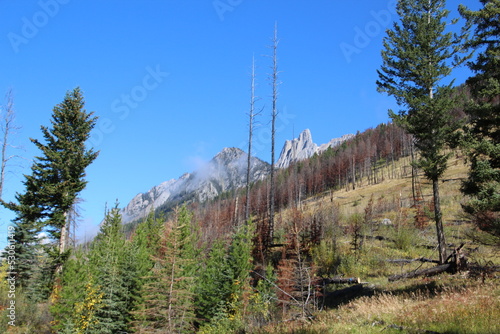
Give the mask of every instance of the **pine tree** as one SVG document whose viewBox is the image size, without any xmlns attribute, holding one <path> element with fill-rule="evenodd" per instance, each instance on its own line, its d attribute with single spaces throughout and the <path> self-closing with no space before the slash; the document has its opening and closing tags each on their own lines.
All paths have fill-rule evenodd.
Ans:
<svg viewBox="0 0 500 334">
<path fill-rule="evenodd" d="M 500 83 L 500 0 L 482 0 L 483 8 L 477 11 L 472 11 L 463 6 L 459 7 L 461 14 L 471 23 L 475 25 L 475 32 L 474 37 L 468 44 L 469 48 L 481 50 L 475 61 L 468 63 L 475 75 L 467 80 L 467 84 L 472 94 L 473 102 L 465 109 L 471 121 L 465 129 L 465 135 L 463 143 L 471 164 L 471 168 L 467 180 L 463 183 L 462 192 L 471 198 L 464 206 L 465 211 L 473 216 L 475 222 L 479 228 L 490 233 L 496 237 L 500 237 Z"/>
<path fill-rule="evenodd" d="M 17 216 L 13 226 L 13 237 L 5 250 L 6 254 L 15 254 L 15 261 L 10 269 L 10 271 L 14 273 L 16 279 L 15 282 L 17 286 L 27 287 L 32 282 L 32 278 L 34 275 L 34 271 L 37 266 L 37 255 L 42 250 L 37 237 L 40 232 L 40 228 L 33 222 L 28 219 L 22 219 Z"/>
<path fill-rule="evenodd" d="M 35 270 L 38 266 L 36 261 L 43 250 L 38 238 L 43 229 L 44 225 L 43 220 L 46 216 L 44 207 L 39 204 L 39 198 L 38 194 L 42 191 L 36 178 L 31 175 L 26 175 L 23 182 L 26 190 L 23 194 L 17 193 L 15 196 L 17 203 L 10 202 L 8 203 L 1 201 L 1 204 L 11 211 L 15 212 L 16 216 L 13 221 L 14 232 L 13 243 L 7 247 L 14 247 L 16 258 L 17 261 L 11 271 L 16 273 L 16 285 L 26 287 L 33 283 L 32 279 Z M 32 168 L 33 173 L 35 173 L 33 166 Z"/>
<path fill-rule="evenodd" d="M 461 57 L 462 41 L 466 35 L 466 30 L 459 36 L 446 32 L 448 12 L 445 8 L 445 0 L 399 0 L 397 10 L 401 22 L 394 23 L 393 29 L 388 31 L 383 43 L 385 48 L 382 52 L 383 64 L 378 72 L 379 79 L 377 83 L 379 91 L 395 97 L 399 106 L 403 108 L 398 115 L 390 111 L 391 118 L 415 137 L 415 144 L 420 153 L 418 165 L 433 185 L 434 211 L 439 249 L 439 260 L 442 264 L 446 259 L 446 251 L 439 191 L 439 181 L 446 169 L 449 155 L 443 151 L 451 134 L 460 126 L 454 119 L 451 112 L 456 105 L 451 93 L 453 82 L 447 84 L 443 82 L 451 76 L 452 68 L 464 62 L 469 56 Z"/>
</svg>

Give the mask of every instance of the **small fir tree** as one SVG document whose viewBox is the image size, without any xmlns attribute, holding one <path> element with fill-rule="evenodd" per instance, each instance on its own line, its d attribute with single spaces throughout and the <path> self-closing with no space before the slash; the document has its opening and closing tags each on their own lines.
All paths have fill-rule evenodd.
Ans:
<svg viewBox="0 0 500 334">
<path fill-rule="evenodd" d="M 190 257 L 194 246 L 190 244 L 193 240 L 185 231 L 192 223 L 190 214 L 184 206 L 176 214 L 176 218 L 172 227 L 163 234 L 158 252 L 153 258 L 154 264 L 146 279 L 141 292 L 143 300 L 135 313 L 134 330 L 138 333 L 193 333 L 195 317 L 193 303 L 193 276 L 185 275 L 193 271 L 195 259 Z"/>
<path fill-rule="evenodd" d="M 96 284 L 91 272 L 90 266 L 86 258 L 86 254 L 83 251 L 79 250 L 73 253 L 66 263 L 63 271 L 60 277 L 59 285 L 54 289 L 51 312 L 54 318 L 53 327 L 55 331 L 63 331 L 70 328 L 76 331 L 77 325 L 84 315 L 76 309 L 77 305 L 83 305 L 88 297 L 88 288 L 95 292 L 101 288 Z M 92 310 L 87 307 L 87 312 L 94 312 L 97 308 L 99 304 L 97 302 Z M 92 287 L 88 286 L 92 282 Z"/>
<path fill-rule="evenodd" d="M 139 273 L 137 260 L 133 249 L 122 231 L 121 217 L 117 204 L 107 215 L 99 233 L 92 244 L 89 254 L 89 263 L 93 276 L 100 286 L 100 292 L 102 296 L 99 309 L 93 315 L 94 322 L 88 329 L 89 333 L 109 333 L 128 332 L 133 312 L 139 294 L 138 285 L 138 277 Z"/>
<path fill-rule="evenodd" d="M 224 243 L 220 241 L 216 241 L 212 246 L 205 262 L 205 266 L 199 275 L 195 298 L 196 314 L 200 322 L 208 322 L 219 317 L 223 317 L 227 314 L 228 308 L 228 304 L 231 294 L 231 282 L 228 271 L 229 271 L 226 249 Z"/>
</svg>

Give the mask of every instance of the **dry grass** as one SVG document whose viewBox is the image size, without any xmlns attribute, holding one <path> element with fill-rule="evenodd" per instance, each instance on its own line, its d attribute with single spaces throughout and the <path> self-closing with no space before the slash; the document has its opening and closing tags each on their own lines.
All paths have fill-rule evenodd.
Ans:
<svg viewBox="0 0 500 334">
<path fill-rule="evenodd" d="M 394 283 L 387 283 L 387 275 L 433 265 L 416 262 L 402 266 L 386 263 L 386 259 L 426 257 L 435 259 L 437 252 L 421 245 L 436 245 L 435 228 L 432 220 L 426 229 L 410 231 L 410 247 L 398 247 L 396 242 L 372 240 L 366 242 L 360 260 L 344 274 L 357 276 L 376 285 L 376 295 L 369 297 L 362 297 L 338 308 L 319 312 L 313 322 L 289 321 L 263 328 L 259 333 L 292 333 L 296 334 L 333 333 L 423 333 L 427 331 L 451 334 L 469 333 L 493 334 L 500 333 L 500 279 L 491 280 L 485 284 L 459 276 L 442 275 L 433 280 L 423 278 Z M 336 212 L 336 218 L 344 228 L 348 226 L 349 217 L 354 214 L 362 214 L 371 197 L 380 205 L 387 204 L 388 210 L 382 210 L 377 219 L 388 218 L 402 227 L 411 229 L 414 213 L 408 208 L 411 196 L 411 177 L 387 179 L 377 185 L 369 185 L 365 182 L 355 190 L 327 192 L 304 201 L 301 209 L 305 216 L 322 212 Z M 447 242 L 457 245 L 466 242 L 466 248 L 470 260 L 484 264 L 489 263 L 500 264 L 500 258 L 494 249 L 471 242 L 467 234 L 472 225 L 456 223 L 464 220 L 461 205 L 463 197 L 459 191 L 462 179 L 467 176 L 467 167 L 459 159 L 451 160 L 440 187 L 441 203 L 444 216 Z M 349 255 L 350 235 L 337 236 L 336 257 Z M 425 200 L 431 201 L 432 185 L 420 175 L 421 185 Z M 394 239 L 395 228 L 382 228 L 375 233 Z M 280 213 L 283 221 L 287 221 L 292 215 L 288 209 Z M 396 167 L 402 171 L 407 161 L 399 161 Z M 405 210 L 398 208 L 401 202 Z"/>
<path fill-rule="evenodd" d="M 467 287 L 444 288 L 438 293 L 421 291 L 410 293 L 397 294 L 393 293 L 382 293 L 372 297 L 363 297 L 337 309 L 325 312 L 320 312 L 315 320 L 311 323 L 288 322 L 272 328 L 267 328 L 259 333 L 302 333 L 306 334 L 323 333 L 421 333 L 432 331 L 439 333 L 490 334 L 500 333 L 500 290 L 496 281 L 485 284 L 473 283 Z"/>
</svg>

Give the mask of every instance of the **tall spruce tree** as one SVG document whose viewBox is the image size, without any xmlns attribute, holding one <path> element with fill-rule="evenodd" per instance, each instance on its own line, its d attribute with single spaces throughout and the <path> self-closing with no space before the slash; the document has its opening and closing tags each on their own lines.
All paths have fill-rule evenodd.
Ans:
<svg viewBox="0 0 500 334">
<path fill-rule="evenodd" d="M 471 215 L 479 228 L 490 233 L 500 239 L 500 0 L 482 0 L 483 8 L 477 11 L 472 11 L 464 6 L 459 7 L 461 14 L 476 27 L 473 39 L 468 44 L 469 48 L 481 50 L 474 62 L 469 62 L 469 66 L 475 75 L 467 80 L 467 84 L 471 92 L 473 100 L 466 110 L 471 122 L 465 127 L 465 134 L 463 142 L 471 164 L 471 168 L 468 177 L 462 187 L 462 192 L 471 198 L 464 206 L 465 211 Z"/>
<path fill-rule="evenodd" d="M 98 154 L 91 149 L 87 149 L 85 145 L 97 120 L 92 113 L 87 113 L 84 108 L 85 102 L 80 88 L 75 88 L 73 91 L 67 92 L 63 102 L 54 107 L 51 121 L 52 125 L 51 129 L 44 126 L 41 127 L 45 143 L 35 139 L 30 139 L 40 149 L 43 155 L 36 160 L 35 165 L 40 184 L 44 189 L 42 203 L 47 209 L 48 218 L 45 223 L 50 229 L 51 234 L 58 242 L 59 253 L 64 253 L 69 239 L 69 230 L 67 217 L 76 201 L 78 195 L 85 187 L 87 183 L 85 179 L 85 169 L 94 161 Z"/>
<path fill-rule="evenodd" d="M 80 192 L 85 188 L 85 169 L 97 157 L 98 153 L 91 150 L 86 149 L 85 144 L 96 121 L 96 117 L 84 110 L 84 101 L 81 89 L 77 88 L 67 93 L 62 103 L 54 107 L 51 123 L 53 128 L 41 127 L 46 144 L 34 139 L 30 139 L 41 151 L 41 155 L 35 158 L 30 175 L 26 175 L 24 180 L 25 192 L 21 194 L 16 194 L 17 203 L 10 203 L 1 202 L 5 207 L 15 212 L 16 216 L 14 220 L 16 245 L 18 258 L 27 258 L 19 266 L 20 277 L 19 284 L 26 285 L 31 276 L 35 265 L 33 261 L 27 259 L 35 259 L 35 249 L 40 247 L 37 235 L 45 229 L 49 231 L 57 246 L 47 252 L 52 255 L 50 261 L 46 261 L 47 265 L 48 275 L 52 276 L 54 270 L 61 267 L 65 257 L 65 250 L 68 239 L 68 229 L 67 216 Z"/>
<path fill-rule="evenodd" d="M 10 203 L 4 205 L 16 212 L 21 220 L 30 217 L 31 223 L 35 223 L 41 227 L 48 227 L 52 237 L 57 240 L 59 253 L 65 253 L 68 237 L 67 216 L 79 194 L 86 187 L 85 170 L 94 160 L 98 153 L 86 148 L 85 144 L 97 120 L 92 113 L 87 113 L 84 107 L 85 102 L 80 89 L 76 87 L 73 91 L 67 92 L 63 102 L 54 107 L 51 123 L 53 128 L 41 127 L 45 143 L 35 139 L 30 139 L 41 151 L 41 156 L 36 157 L 31 169 L 33 174 L 26 176 L 24 183 L 26 190 L 25 194 L 17 195 L 18 204 Z"/>
<path fill-rule="evenodd" d="M 469 56 L 462 54 L 462 43 L 467 31 L 463 29 L 460 35 L 447 32 L 448 26 L 458 21 L 446 21 L 449 13 L 445 8 L 445 0 L 399 0 L 397 6 L 397 11 L 401 22 L 395 22 L 392 29 L 387 30 L 387 35 L 384 39 L 382 54 L 383 64 L 378 72 L 379 79 L 377 83 L 379 91 L 394 96 L 399 106 L 403 108 L 397 115 L 390 110 L 390 117 L 415 137 L 415 145 L 419 150 L 418 165 L 433 185 L 434 212 L 439 250 L 439 260 L 442 264 L 447 258 L 439 191 L 439 180 L 447 168 L 448 154 L 444 152 L 449 136 L 460 126 L 453 117 L 451 112 L 456 105 L 451 93 L 453 81 L 448 83 L 453 67 L 463 63 Z"/>
</svg>

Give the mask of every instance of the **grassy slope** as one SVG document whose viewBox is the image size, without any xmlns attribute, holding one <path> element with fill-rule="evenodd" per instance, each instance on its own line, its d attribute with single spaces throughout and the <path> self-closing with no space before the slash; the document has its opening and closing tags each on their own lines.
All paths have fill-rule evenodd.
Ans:
<svg viewBox="0 0 500 334">
<path fill-rule="evenodd" d="M 380 212 L 374 216 L 374 221 L 389 217 L 396 225 L 392 227 L 378 226 L 373 232 L 365 229 L 365 233 L 389 237 L 392 241 L 366 240 L 357 262 L 337 267 L 337 272 L 349 276 L 358 276 L 371 287 L 373 294 L 349 301 L 338 307 L 318 312 L 314 321 L 307 323 L 290 321 L 263 329 L 263 333 L 423 333 L 427 330 L 442 333 L 500 333 L 500 280 L 494 277 L 472 278 L 465 273 L 454 275 L 445 274 L 431 278 L 421 278 L 389 283 L 387 277 L 392 274 L 433 266 L 416 262 L 404 265 L 387 263 L 387 259 L 426 257 L 437 258 L 437 251 L 423 246 L 436 244 L 435 229 L 432 220 L 424 230 L 413 229 L 414 209 L 409 209 L 411 194 L 411 177 L 398 177 L 386 180 L 376 185 L 368 185 L 366 180 L 355 190 L 344 190 L 323 194 L 304 201 L 301 211 L 311 214 L 332 210 L 335 206 L 342 234 L 334 236 L 325 233 L 325 238 L 337 237 L 337 256 L 350 258 L 352 252 L 350 244 L 352 238 L 348 233 L 349 217 L 357 213 L 362 215 L 372 195 L 374 204 Z M 459 191 L 461 179 L 466 176 L 467 168 L 458 160 L 452 160 L 442 182 L 441 193 L 445 225 L 446 241 L 455 245 L 465 242 L 469 260 L 482 264 L 490 263 L 499 264 L 498 250 L 471 242 L 469 236 L 472 226 L 467 223 L 459 205 L 463 198 Z M 431 184 L 420 176 L 422 192 L 426 201 L 430 201 Z M 397 163 L 396 170 L 402 171 L 409 163 L 405 160 Z M 285 211 L 280 213 L 282 221 L 286 222 L 292 213 Z M 391 171 L 387 169 L 383 172 L 387 174 Z"/>
</svg>

